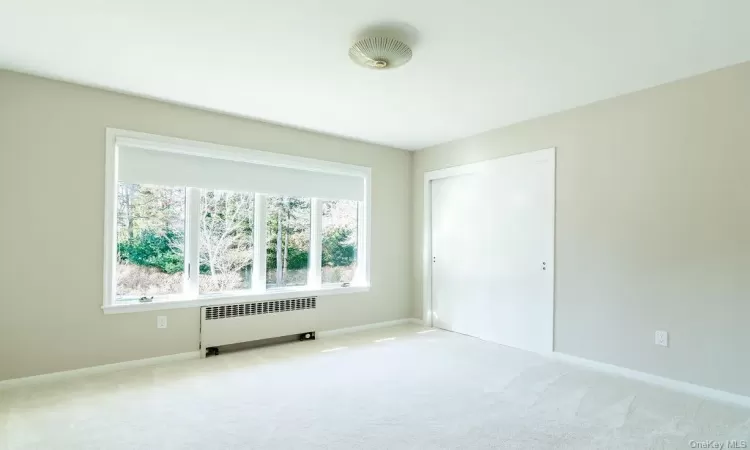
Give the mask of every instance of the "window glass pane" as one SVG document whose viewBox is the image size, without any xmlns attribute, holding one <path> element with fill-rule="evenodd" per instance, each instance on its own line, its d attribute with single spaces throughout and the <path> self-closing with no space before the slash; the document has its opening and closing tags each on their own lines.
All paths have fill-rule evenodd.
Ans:
<svg viewBox="0 0 750 450">
<path fill-rule="evenodd" d="M 181 293 L 183 288 L 185 212 L 185 188 L 119 183 L 118 188 L 116 294 L 117 299 L 147 297 Z"/>
<path fill-rule="evenodd" d="M 288 286 L 303 286 L 307 284 L 308 261 L 310 242 L 311 219 L 309 198 L 303 198 L 280 196 L 267 196 L 267 288 L 274 288 Z"/>
<path fill-rule="evenodd" d="M 251 288 L 253 253 L 254 194 L 215 190 L 201 190 L 200 207 L 200 260 L 199 293 L 213 293 L 247 289 Z"/>
<path fill-rule="evenodd" d="M 345 200 L 338 201 L 322 201 L 322 283 L 347 283 L 351 282 L 356 271 L 357 260 L 358 202 Z"/>
</svg>

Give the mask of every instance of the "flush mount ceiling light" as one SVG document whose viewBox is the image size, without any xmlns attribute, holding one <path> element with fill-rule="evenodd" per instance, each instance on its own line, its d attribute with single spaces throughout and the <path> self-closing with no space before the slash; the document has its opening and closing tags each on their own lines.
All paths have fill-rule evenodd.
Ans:
<svg viewBox="0 0 750 450">
<path fill-rule="evenodd" d="M 355 42 L 349 50 L 349 57 L 358 65 L 369 68 L 380 70 L 396 68 L 409 62 L 412 56 L 412 51 L 410 47 L 400 40 L 388 37 L 365 37 Z"/>
</svg>

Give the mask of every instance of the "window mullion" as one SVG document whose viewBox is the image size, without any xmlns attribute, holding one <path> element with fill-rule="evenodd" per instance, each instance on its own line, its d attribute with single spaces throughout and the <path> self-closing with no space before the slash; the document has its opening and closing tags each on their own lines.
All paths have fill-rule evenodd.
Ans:
<svg viewBox="0 0 750 450">
<path fill-rule="evenodd" d="M 367 237 L 366 233 L 367 229 L 366 223 L 367 219 L 365 204 L 362 202 L 358 202 L 357 207 L 357 267 L 352 282 L 353 285 L 362 285 L 367 283 Z"/>
<path fill-rule="evenodd" d="M 311 218 L 310 241 L 310 246 L 308 262 L 308 278 L 307 283 L 308 287 L 315 288 L 320 287 L 322 283 L 322 199 L 311 198 Z"/>
<path fill-rule="evenodd" d="M 253 237 L 253 261 L 252 284 L 251 288 L 254 293 L 261 293 L 266 291 L 266 272 L 267 268 L 266 259 L 266 254 L 267 206 L 267 195 L 256 193 L 255 198 Z"/>
<path fill-rule="evenodd" d="M 201 193 L 199 188 L 186 188 L 186 225 L 185 248 L 185 261 L 184 292 L 187 297 L 197 297 L 199 294 L 199 271 L 200 231 L 200 205 Z"/>
</svg>

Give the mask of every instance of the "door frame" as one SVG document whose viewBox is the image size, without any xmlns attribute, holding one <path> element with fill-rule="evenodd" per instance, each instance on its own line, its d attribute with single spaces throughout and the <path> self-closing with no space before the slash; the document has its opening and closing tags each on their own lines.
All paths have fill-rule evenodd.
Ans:
<svg viewBox="0 0 750 450">
<path fill-rule="evenodd" d="M 448 168 L 424 172 L 423 197 L 423 233 L 422 276 L 423 284 L 422 288 L 423 324 L 430 327 L 434 326 L 432 308 L 432 181 L 439 179 L 481 172 L 501 161 L 506 161 L 510 158 L 517 159 L 530 159 L 534 161 L 540 161 L 551 160 L 554 168 L 554 188 L 553 193 L 554 217 L 553 224 L 552 275 L 553 290 L 552 297 L 554 317 L 555 291 L 554 287 L 555 283 L 556 211 L 556 147 L 521 153 Z M 553 351 L 554 343 L 551 341 L 549 351 Z M 554 340 L 554 318 L 552 334 Z"/>
</svg>

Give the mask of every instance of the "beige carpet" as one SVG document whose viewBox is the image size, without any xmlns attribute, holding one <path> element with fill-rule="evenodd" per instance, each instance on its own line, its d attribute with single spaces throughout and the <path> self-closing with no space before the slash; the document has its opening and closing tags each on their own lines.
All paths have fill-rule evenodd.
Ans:
<svg viewBox="0 0 750 450">
<path fill-rule="evenodd" d="M 726 439 L 750 440 L 750 410 L 704 400 L 625 379 L 600 374 L 529 353 L 442 331 L 425 331 L 412 325 L 227 354 L 204 360 L 187 361 L 0 391 L 0 449 L 343 449 L 484 449 L 507 448 L 530 449 L 687 449 L 706 441 L 724 444 Z"/>
</svg>

